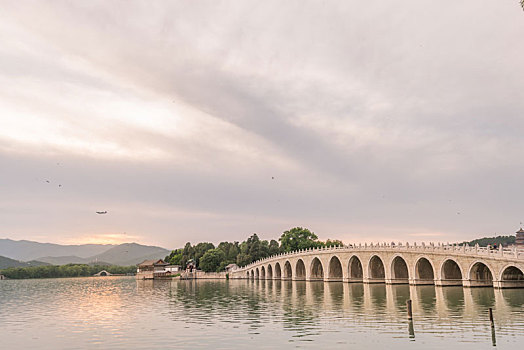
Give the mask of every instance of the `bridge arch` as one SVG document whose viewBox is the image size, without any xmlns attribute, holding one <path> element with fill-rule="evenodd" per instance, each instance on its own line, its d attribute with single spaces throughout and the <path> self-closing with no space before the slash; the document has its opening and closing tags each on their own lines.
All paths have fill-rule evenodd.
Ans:
<svg viewBox="0 0 524 350">
<path fill-rule="evenodd" d="M 291 280 L 292 278 L 292 270 L 291 263 L 287 259 L 285 263 L 284 265 L 283 278 L 281 279 L 287 279 Z"/>
<path fill-rule="evenodd" d="M 421 256 L 416 260 L 414 274 L 415 284 L 434 284 L 435 276 L 435 270 L 433 264 L 430 259 L 425 256 Z"/>
<path fill-rule="evenodd" d="M 310 280 L 323 280 L 324 274 L 324 269 L 322 265 L 321 261 L 318 257 L 314 257 L 312 261 L 310 267 Z"/>
<path fill-rule="evenodd" d="M 273 279 L 273 269 L 271 264 L 268 264 L 267 267 L 267 279 Z"/>
<path fill-rule="evenodd" d="M 469 287 L 493 286 L 493 277 L 492 268 L 490 268 L 486 262 L 480 261 L 478 260 L 470 265 L 468 277 L 469 277 Z"/>
<path fill-rule="evenodd" d="M 246 271 L 246 278 L 249 279 L 250 277 L 250 272 L 248 271 Z"/>
<path fill-rule="evenodd" d="M 329 262 L 328 269 L 329 267 L 328 274 L 329 281 L 342 281 L 343 279 L 343 270 L 341 261 L 338 256 L 334 255 L 335 256 L 332 256 Z"/>
<path fill-rule="evenodd" d="M 455 260 L 451 258 L 447 258 L 442 262 L 440 270 L 441 272 L 441 285 L 445 286 L 448 285 L 463 285 L 462 281 L 463 279 L 463 272 L 460 266 Z"/>
<path fill-rule="evenodd" d="M 251 279 L 254 279 L 255 274 L 254 276 L 254 270 L 251 270 L 250 275 L 251 273 Z"/>
<path fill-rule="evenodd" d="M 349 260 L 348 265 L 348 280 L 351 282 L 362 282 L 363 280 L 363 271 L 362 264 L 360 259 L 357 255 L 353 255 Z"/>
<path fill-rule="evenodd" d="M 304 262 L 302 259 L 298 259 L 295 266 L 295 280 L 306 280 L 306 270 Z"/>
<path fill-rule="evenodd" d="M 405 284 L 409 283 L 409 271 L 408 266 L 404 258 L 400 254 L 393 257 L 391 264 L 391 283 L 401 284 Z"/>
<path fill-rule="evenodd" d="M 280 264 L 281 263 L 277 262 L 276 261 L 274 271 L 274 275 L 275 279 L 281 279 L 282 276 Z"/>
<path fill-rule="evenodd" d="M 262 279 L 262 280 L 266 279 L 266 275 L 265 268 L 264 266 L 261 266 L 260 273 L 260 279 Z"/>
<path fill-rule="evenodd" d="M 368 263 L 368 272 L 369 280 L 371 283 L 376 282 L 385 282 L 385 268 L 382 259 L 377 255 L 373 255 L 370 259 Z"/>
<path fill-rule="evenodd" d="M 255 279 L 260 279 L 260 272 L 258 266 L 255 270 Z"/>
<path fill-rule="evenodd" d="M 524 274 L 522 269 L 513 264 L 510 264 L 501 269 L 499 281 L 500 279 L 501 283 L 500 287 L 505 288 L 520 288 L 524 287 Z"/>
</svg>

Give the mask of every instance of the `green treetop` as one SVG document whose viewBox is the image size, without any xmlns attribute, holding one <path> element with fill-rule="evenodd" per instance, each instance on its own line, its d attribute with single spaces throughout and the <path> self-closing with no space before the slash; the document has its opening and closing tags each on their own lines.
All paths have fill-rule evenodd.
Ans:
<svg viewBox="0 0 524 350">
<path fill-rule="evenodd" d="M 315 248 L 323 246 L 322 242 L 318 241 L 318 236 L 309 230 L 301 227 L 295 227 L 283 233 L 279 240 L 281 244 L 280 248 L 282 252 L 287 252 L 299 250 L 304 249 Z"/>
<path fill-rule="evenodd" d="M 203 271 L 208 272 L 220 272 L 221 265 L 225 258 L 226 257 L 224 253 L 221 249 L 215 248 L 217 249 L 209 249 L 200 259 L 200 267 Z"/>
</svg>

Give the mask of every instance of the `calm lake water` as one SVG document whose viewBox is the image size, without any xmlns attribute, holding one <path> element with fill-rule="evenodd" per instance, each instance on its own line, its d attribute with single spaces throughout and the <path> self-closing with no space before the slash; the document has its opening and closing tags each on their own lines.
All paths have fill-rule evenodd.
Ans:
<svg viewBox="0 0 524 350">
<path fill-rule="evenodd" d="M 459 347 L 465 349 L 494 348 L 513 349 L 524 345 L 524 290 L 465 289 L 458 287 L 436 288 L 432 286 L 417 287 L 313 282 L 265 281 L 140 281 L 127 277 L 88 278 L 0 281 L 0 349 L 32 348 L 37 349 L 184 349 L 207 348 L 225 349 L 236 348 L 361 348 L 366 347 L 396 349 L 414 348 L 447 349 Z M 414 320 L 411 328 L 406 315 L 406 299 L 413 299 Z M 488 316 L 488 307 L 493 307 L 496 325 L 493 333 Z"/>
</svg>

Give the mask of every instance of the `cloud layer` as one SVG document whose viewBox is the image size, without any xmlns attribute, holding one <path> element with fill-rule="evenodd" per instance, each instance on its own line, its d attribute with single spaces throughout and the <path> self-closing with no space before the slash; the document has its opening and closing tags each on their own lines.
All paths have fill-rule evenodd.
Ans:
<svg viewBox="0 0 524 350">
<path fill-rule="evenodd" d="M 293 226 L 307 226 L 323 237 L 339 238 L 347 242 L 366 240 L 430 240 L 453 241 L 496 233 L 511 234 L 524 219 L 523 190 L 524 70 L 521 58 L 524 54 L 524 20 L 520 8 L 511 2 L 467 1 L 450 4 L 413 0 L 390 3 L 370 1 L 319 2 L 314 1 L 172 2 L 3 2 L 0 17 L 0 184 L 0 235 L 16 239 L 31 239 L 67 243 L 102 237 L 132 237 L 141 242 L 176 247 L 187 241 L 241 240 L 254 231 L 268 239 Z M 107 216 L 96 216 L 94 210 L 109 210 Z"/>
</svg>

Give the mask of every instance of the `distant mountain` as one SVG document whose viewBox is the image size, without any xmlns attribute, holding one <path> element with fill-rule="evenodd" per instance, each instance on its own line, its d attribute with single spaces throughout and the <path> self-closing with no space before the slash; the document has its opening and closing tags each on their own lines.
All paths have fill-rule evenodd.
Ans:
<svg viewBox="0 0 524 350">
<path fill-rule="evenodd" d="M 146 246 L 135 243 L 125 243 L 113 247 L 102 253 L 85 258 L 83 258 L 76 256 L 40 257 L 36 260 L 49 263 L 55 265 L 62 265 L 71 263 L 84 264 L 90 264 L 95 263 L 99 264 L 102 262 L 115 265 L 127 266 L 137 264 L 145 260 L 163 258 L 171 252 L 161 247 L 151 246 Z"/>
<path fill-rule="evenodd" d="M 83 258 L 87 258 L 102 253 L 115 246 L 110 244 L 103 245 L 99 244 L 69 245 L 63 245 L 48 243 L 42 243 L 24 240 L 18 241 L 7 239 L 0 239 L 0 256 L 4 256 L 12 259 L 25 261 L 37 258 L 38 257 L 50 257 L 73 256 Z"/>
<path fill-rule="evenodd" d="M 0 256 L 4 256 L 15 260 L 35 260 L 45 263 L 55 265 L 62 265 L 72 263 L 85 264 L 105 262 L 106 263 L 125 266 L 130 265 L 134 265 L 145 260 L 163 258 L 171 252 L 161 247 L 140 245 L 136 243 L 126 243 L 118 245 L 99 245 L 95 244 L 77 245 L 64 245 L 26 241 L 16 241 L 8 239 L 0 239 Z"/>
<path fill-rule="evenodd" d="M 75 256 L 60 256 L 56 257 L 49 256 L 45 257 L 40 257 L 36 260 L 48 263 L 52 265 L 63 265 L 72 263 L 75 264 L 87 264 L 92 260 L 85 258 L 83 258 Z"/>
<path fill-rule="evenodd" d="M 124 243 L 109 249 L 106 252 L 90 257 L 90 261 L 104 261 L 112 264 L 125 266 L 137 264 L 145 260 L 163 258 L 170 253 L 170 251 L 161 247 L 151 246 L 146 246 L 135 243 Z"/>
<path fill-rule="evenodd" d="M 40 257 L 36 260 L 49 263 L 55 265 L 62 265 L 72 263 L 85 264 L 105 262 L 105 263 L 124 266 L 135 265 L 145 260 L 163 258 L 171 252 L 161 247 L 151 246 L 146 246 L 135 243 L 125 243 L 113 247 L 102 253 L 87 258 L 83 258 L 76 256 Z"/>
<path fill-rule="evenodd" d="M 0 269 L 3 269 L 13 267 L 26 267 L 35 266 L 50 265 L 46 263 L 38 261 L 34 261 L 25 262 L 12 259 L 2 256 L 0 256 Z"/>
</svg>

